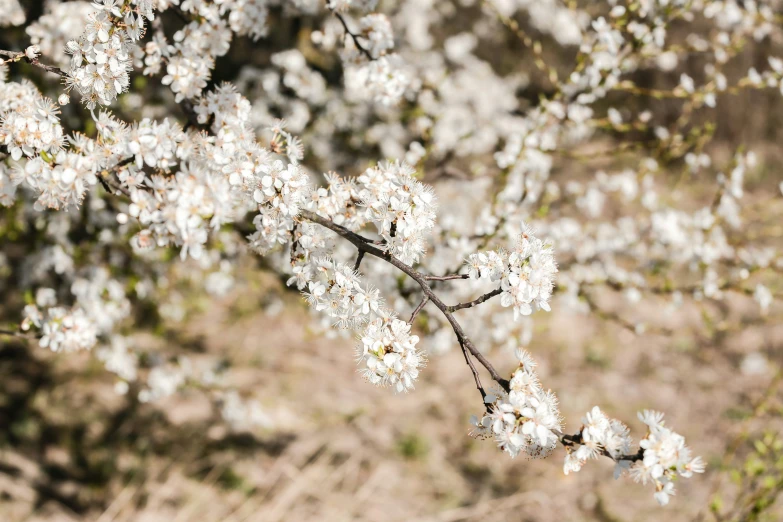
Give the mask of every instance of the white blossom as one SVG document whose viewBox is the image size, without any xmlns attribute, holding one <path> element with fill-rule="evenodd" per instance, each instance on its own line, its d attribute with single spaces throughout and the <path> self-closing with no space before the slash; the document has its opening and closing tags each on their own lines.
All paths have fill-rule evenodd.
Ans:
<svg viewBox="0 0 783 522">
<path fill-rule="evenodd" d="M 469 268 L 469 277 L 475 279 L 482 278 L 495 282 L 500 280 L 501 296 L 501 304 L 505 307 L 513 307 L 515 320 L 521 315 L 529 315 L 535 310 L 550 310 L 549 302 L 554 286 L 554 277 L 557 272 L 552 247 L 534 236 L 532 229 L 523 224 L 522 231 L 513 250 L 509 252 L 502 250 L 471 254 L 466 262 Z"/>
<path fill-rule="evenodd" d="M 520 349 L 517 353 L 521 366 L 512 374 L 508 393 L 501 389 L 493 391 L 484 397 L 489 411 L 480 419 L 474 417 L 472 421 L 474 428 L 470 434 L 475 437 L 492 437 L 500 448 L 513 458 L 522 453 L 534 458 L 547 457 L 558 443 L 558 434 L 562 429 L 562 419 L 559 411 L 557 398 L 551 390 L 546 391 L 542 388 L 530 356 L 526 351 Z"/>
<path fill-rule="evenodd" d="M 96 344 L 98 332 L 95 326 L 83 309 L 77 306 L 70 309 L 60 306 L 54 306 L 41 309 L 35 305 L 26 305 L 24 312 L 24 319 L 21 329 L 28 330 L 34 325 L 41 335 L 38 344 L 43 348 L 48 348 L 54 352 L 70 352 L 90 349 Z"/>
<path fill-rule="evenodd" d="M 374 168 L 370 168 L 356 179 L 359 185 L 358 195 L 367 210 L 367 220 L 375 224 L 378 233 L 385 241 L 384 248 L 407 264 L 415 263 L 426 249 L 426 235 L 434 226 L 437 203 L 433 190 L 412 177 L 414 171 L 408 164 L 397 162 L 384 162 Z"/>
<path fill-rule="evenodd" d="M 357 348 L 357 357 L 363 368 L 359 371 L 369 382 L 381 386 L 393 386 L 397 392 L 407 391 L 413 389 L 414 383 L 418 376 L 420 368 L 426 364 L 426 358 L 415 348 L 419 340 L 418 336 L 410 334 L 411 325 L 396 318 L 377 317 L 367 324 L 360 338 L 361 343 Z"/>
<path fill-rule="evenodd" d="M 663 414 L 658 412 L 646 410 L 638 414 L 639 419 L 648 426 L 648 435 L 640 441 L 640 445 L 643 450 L 643 459 L 634 463 L 630 469 L 630 473 L 634 480 L 644 484 L 651 482 L 656 488 L 655 499 L 662 505 L 666 505 L 669 501 L 669 497 L 675 493 L 673 480 L 678 476 L 689 479 L 694 473 L 704 473 L 705 465 L 700 457 L 693 457 L 682 436 L 664 426 Z"/>
</svg>

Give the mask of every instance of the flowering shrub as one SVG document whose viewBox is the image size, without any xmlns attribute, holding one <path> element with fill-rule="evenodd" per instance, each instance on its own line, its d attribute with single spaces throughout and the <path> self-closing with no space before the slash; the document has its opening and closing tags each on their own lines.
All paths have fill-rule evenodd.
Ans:
<svg viewBox="0 0 783 522">
<path fill-rule="evenodd" d="M 724 162 L 707 147 L 716 133 L 709 112 L 743 90 L 783 89 L 783 61 L 769 55 L 764 69 L 737 70 L 733 61 L 750 42 L 781 37 L 778 3 L 641 0 L 579 3 L 548 1 L 377 2 L 366 0 L 101 0 L 93 2 L 47 2 L 46 14 L 28 24 L 20 3 L 10 0 L 0 12 L 0 26 L 24 26 L 27 40 L 10 42 L 16 50 L 0 50 L 0 204 L 6 207 L 2 226 L 20 247 L 0 254 L 0 264 L 19 275 L 10 286 L 26 297 L 13 324 L 3 331 L 55 352 L 90 350 L 118 380 L 117 390 L 151 403 L 193 382 L 216 399 L 228 425 L 270 424 L 255 400 L 241 398 L 217 373 L 165 352 L 152 359 L 134 347 L 134 313 L 153 306 L 161 319 L 182 317 L 183 308 L 169 298 L 180 280 L 192 279 L 213 296 L 234 287 L 241 259 L 263 256 L 263 269 L 282 275 L 332 327 L 356 334 L 359 374 L 372 384 L 412 394 L 429 358 L 458 345 L 482 400 L 470 434 L 491 439 L 510 456 L 546 457 L 563 445 L 566 475 L 601 456 L 615 461 L 615 473 L 654 487 L 654 498 L 664 506 L 675 493 L 675 480 L 703 472 L 706 467 L 654 410 L 638 414 L 646 429 L 635 451 L 629 427 L 594 406 L 574 434 L 567 433 L 555 393 L 543 386 L 535 370 L 531 317 L 558 307 L 612 321 L 638 335 L 657 331 L 655 321 L 633 321 L 601 307 L 594 294 L 601 288 L 620 293 L 631 303 L 663 295 L 675 309 L 685 300 L 723 300 L 729 293 L 751 296 L 768 321 L 777 299 L 767 277 L 783 271 L 783 260 L 762 233 L 745 233 L 744 203 L 764 196 L 745 197 L 744 181 L 761 167 L 759 157 L 739 144 Z M 616 156 L 634 154 L 578 182 L 556 162 L 585 155 Z M 710 201 L 686 201 L 671 188 L 665 167 L 682 169 L 682 180 L 707 180 Z M 527 60 L 517 68 L 485 57 L 501 33 L 520 40 Z M 236 46 L 266 53 L 264 65 L 254 62 L 226 74 L 219 64 Z M 520 365 L 509 374 L 498 371 L 488 358 L 494 348 L 514 349 Z M 285 41 L 289 18 L 312 24 L 283 51 L 265 40 Z M 657 71 L 669 87 L 647 88 L 636 80 Z M 661 114 L 628 100 L 649 99 L 670 103 Z M 556 65 L 544 50 L 563 49 L 570 58 Z M 698 73 L 686 66 L 690 55 L 700 56 Z M 536 93 L 530 79 L 539 76 L 546 88 Z M 189 277 L 171 267 L 188 266 Z M 530 35 L 519 23 L 529 17 Z"/>
</svg>

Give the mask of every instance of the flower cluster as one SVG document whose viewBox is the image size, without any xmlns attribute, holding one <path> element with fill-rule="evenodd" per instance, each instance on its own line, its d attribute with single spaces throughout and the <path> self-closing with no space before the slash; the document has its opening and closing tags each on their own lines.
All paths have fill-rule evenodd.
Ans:
<svg viewBox="0 0 783 522">
<path fill-rule="evenodd" d="M 512 458 L 522 453 L 534 458 L 547 457 L 556 446 L 559 439 L 558 435 L 563 428 L 556 395 L 550 390 L 545 391 L 542 387 L 535 369 L 536 365 L 529 353 L 523 350 L 518 350 L 519 367 L 513 374 L 509 384 L 509 391 L 498 389 L 484 398 L 488 411 L 479 419 L 474 416 L 471 421 L 474 426 L 471 435 L 478 438 L 493 437 L 499 448 L 508 453 Z"/>
<path fill-rule="evenodd" d="M 179 125 L 167 119 L 162 122 L 154 121 L 146 118 L 132 125 L 125 139 L 115 140 L 127 148 L 123 151 L 123 156 L 134 156 L 136 168 L 141 169 L 145 166 L 156 168 L 166 171 L 173 167 L 177 162 L 176 155 L 178 143 L 184 141 L 184 136 Z"/>
<path fill-rule="evenodd" d="M 366 39 L 369 43 L 368 48 L 369 52 L 376 58 L 377 58 L 394 47 L 394 38 L 391 24 L 386 16 L 382 14 L 374 13 L 361 18 L 360 23 L 361 30 Z"/>
<path fill-rule="evenodd" d="M 666 505 L 669 501 L 669 497 L 675 494 L 674 480 L 678 477 L 689 478 L 695 473 L 704 473 L 705 465 L 701 458 L 692 456 L 691 450 L 686 446 L 684 437 L 664 426 L 663 413 L 646 410 L 638 414 L 639 419 L 648 426 L 648 433 L 640 442 L 640 446 L 644 451 L 642 460 L 635 463 L 630 470 L 630 474 L 635 481 L 645 484 L 650 482 L 655 486 L 656 492 L 654 496 L 661 505 Z"/>
<path fill-rule="evenodd" d="M 23 166 L 18 166 L 12 174 L 12 180 L 17 184 L 25 183 L 39 194 L 34 207 L 39 210 L 48 209 L 66 209 L 78 206 L 81 202 L 90 186 L 97 184 L 97 178 L 95 174 L 97 167 L 94 158 L 72 152 L 61 150 L 54 157 L 47 160 L 42 156 L 37 156 L 31 159 Z"/>
<path fill-rule="evenodd" d="M 16 196 L 16 191 L 17 185 L 12 181 L 10 172 L 8 168 L 4 163 L 0 163 L 0 205 L 8 207 L 14 203 Z"/>
<path fill-rule="evenodd" d="M 23 332 L 35 327 L 40 333 L 40 346 L 49 348 L 53 351 L 73 351 L 92 348 L 98 341 L 98 336 L 111 333 L 116 324 L 130 315 L 130 302 L 126 297 L 123 285 L 112 277 L 105 267 L 93 267 L 74 279 L 69 291 L 76 302 L 70 308 L 57 305 L 57 296 L 54 289 L 44 287 L 37 290 L 34 304 L 27 305 L 24 310 L 24 319 L 21 325 Z M 48 257 L 56 257 L 56 253 L 48 251 Z M 66 272 L 55 267 L 58 272 Z"/>
<path fill-rule="evenodd" d="M 325 78 L 317 71 L 310 68 L 304 55 L 298 50 L 291 50 L 275 53 L 271 58 L 271 62 L 280 72 L 280 82 L 284 88 L 292 90 L 299 102 L 308 102 L 297 106 L 299 111 L 308 111 L 307 104 L 317 105 L 324 102 L 327 87 Z M 270 86 L 277 76 L 276 72 L 269 71 L 265 84 Z M 289 104 L 285 103 L 281 107 L 285 107 Z"/>
<path fill-rule="evenodd" d="M 175 34 L 175 45 L 162 47 L 167 58 L 166 74 L 161 81 L 164 85 L 169 85 L 177 102 L 199 96 L 207 84 L 214 66 L 214 56 L 225 54 L 229 46 L 230 34 L 223 21 L 218 19 L 214 24 L 204 21 L 203 23 L 193 22 Z"/>
<path fill-rule="evenodd" d="M 303 280 L 307 280 L 307 286 L 304 294 L 309 304 L 318 311 L 322 311 L 335 320 L 335 325 L 342 328 L 350 328 L 364 323 L 374 316 L 382 312 L 382 300 L 378 290 L 370 286 L 363 286 L 357 273 L 347 265 L 328 258 L 319 258 L 313 260 L 308 267 L 303 267 L 301 276 Z"/>
<path fill-rule="evenodd" d="M 116 0 L 105 0 L 99 6 L 100 10 L 89 15 L 87 25 L 81 36 L 76 40 L 67 41 L 66 50 L 71 56 L 68 84 L 69 88 L 75 88 L 79 91 L 86 106 L 92 109 L 98 104 L 109 105 L 115 100 L 118 94 L 126 91 L 130 83 L 129 73 L 132 68 L 131 56 L 133 35 L 124 28 L 117 25 L 122 20 L 120 8 L 116 4 Z"/>
<path fill-rule="evenodd" d="M 578 472 L 588 459 L 596 459 L 605 454 L 616 461 L 615 478 L 625 469 L 630 462 L 619 459 L 629 454 L 632 442 L 627 426 L 618 420 L 607 417 L 597 405 L 582 418 L 582 427 L 577 435 L 581 443 L 574 447 L 568 447 L 563 469 L 566 475 L 572 472 Z"/>
<path fill-rule="evenodd" d="M 344 39 L 345 46 L 340 53 L 345 71 L 344 81 L 348 99 L 373 102 L 382 107 L 393 107 L 399 104 L 406 91 L 415 85 L 404 59 L 398 54 L 392 52 L 394 47 L 394 36 L 390 21 L 384 14 L 374 13 L 362 17 L 359 21 L 360 32 Z M 335 42 L 333 35 L 326 35 L 319 31 L 313 35 L 314 43 L 326 47 L 333 47 Z M 333 6 L 332 9 L 341 10 L 340 6 Z"/>
<path fill-rule="evenodd" d="M 253 220 L 253 225 L 256 231 L 246 237 L 251 249 L 261 255 L 265 255 L 276 247 L 287 243 L 291 235 L 293 228 L 293 221 L 270 213 L 260 213 L 255 216 Z"/>
<path fill-rule="evenodd" d="M 8 148 L 12 158 L 17 161 L 23 156 L 32 157 L 43 152 L 53 155 L 62 148 L 64 139 L 63 130 L 58 117 L 59 109 L 51 100 L 40 95 L 35 87 L 28 83 L 23 83 L 17 93 L 2 97 L 0 112 L 0 142 Z"/>
<path fill-rule="evenodd" d="M 326 173 L 325 177 L 327 185 L 312 191 L 306 208 L 330 219 L 339 225 L 345 226 L 352 230 L 360 229 L 366 222 L 366 210 L 358 206 L 361 202 L 357 185 L 353 179 L 346 179 L 334 173 Z"/>
<path fill-rule="evenodd" d="M 389 252 L 408 264 L 415 263 L 425 251 L 426 235 L 434 226 L 437 206 L 435 195 L 431 188 L 413 178 L 414 169 L 405 163 L 397 162 L 384 162 L 373 168 L 368 169 L 357 179 L 361 201 L 367 209 L 367 219 L 374 224 L 385 242 L 384 246 Z"/>
<path fill-rule="evenodd" d="M 93 321 L 97 330 L 101 334 L 109 334 L 113 331 L 115 326 L 130 315 L 131 307 L 130 302 L 126 296 L 123 284 L 112 278 L 108 269 L 104 267 L 92 267 L 74 280 L 71 286 L 71 293 L 78 304 Z"/>
<path fill-rule="evenodd" d="M 327 8 L 340 12 L 343 12 L 353 8 L 368 11 L 374 9 L 379 1 L 377 0 L 327 0 Z"/>
<path fill-rule="evenodd" d="M 37 45 L 41 50 L 42 55 L 52 59 L 57 64 L 62 67 L 67 67 L 70 61 L 65 51 L 67 41 L 77 40 L 81 34 L 88 16 L 96 10 L 95 5 L 87 2 L 79 2 L 57 3 L 50 2 L 45 5 L 45 13 L 31 24 L 26 27 L 25 31 L 30 37 L 31 43 Z"/>
<path fill-rule="evenodd" d="M 173 395 L 186 381 L 190 376 L 190 369 L 187 363 L 187 359 L 182 359 L 179 365 L 163 365 L 152 368 L 147 376 L 146 387 L 139 392 L 139 401 L 145 403 L 159 400 Z"/>
<path fill-rule="evenodd" d="M 213 129 L 219 129 L 227 128 L 239 132 L 247 126 L 251 106 L 248 100 L 238 93 L 234 85 L 227 83 L 223 83 L 214 90 L 199 98 L 194 108 L 199 123 L 206 124 L 214 117 Z"/>
<path fill-rule="evenodd" d="M 136 381 L 138 374 L 138 358 L 130 345 L 130 340 L 124 337 L 117 335 L 113 335 L 108 346 L 103 346 L 96 351 L 96 355 L 99 360 L 103 362 L 106 370 L 115 374 L 126 383 Z"/>
<path fill-rule="evenodd" d="M 367 324 L 360 338 L 361 343 L 357 347 L 357 359 L 364 367 L 359 371 L 370 383 L 380 386 L 392 386 L 398 392 L 412 390 L 419 373 L 419 369 L 425 365 L 427 359 L 415 348 L 420 338 L 410 333 L 411 324 L 394 317 L 378 317 Z"/>
<path fill-rule="evenodd" d="M 290 163 L 286 166 L 281 160 L 277 160 L 268 165 L 262 165 L 258 174 L 258 187 L 253 192 L 253 198 L 260 206 L 270 209 L 272 213 L 288 217 L 296 216 L 307 197 L 308 187 L 308 178 L 297 165 Z"/>
<path fill-rule="evenodd" d="M 765 286 L 759 283 L 755 288 L 753 295 L 754 300 L 758 303 L 761 311 L 762 315 L 766 315 L 769 311 L 769 309 L 773 301 L 773 296 L 771 291 Z"/>
<path fill-rule="evenodd" d="M 268 9 L 269 0 L 228 0 L 221 2 L 221 13 L 229 12 L 228 20 L 229 26 L 233 32 L 240 36 L 248 35 L 255 41 L 267 35 L 268 31 L 267 19 L 269 14 Z"/>
<path fill-rule="evenodd" d="M 174 177 L 153 176 L 145 180 L 144 186 L 130 189 L 131 204 L 128 213 L 146 227 L 134 237 L 134 246 L 142 249 L 173 244 L 181 247 L 181 256 L 184 260 L 188 255 L 194 258 L 200 257 L 209 238 L 209 229 L 216 229 L 224 223 L 233 220 L 235 209 L 235 197 L 227 179 L 220 174 L 206 168 L 204 164 L 194 161 L 180 165 L 180 169 Z"/>
<path fill-rule="evenodd" d="M 262 409 L 260 404 L 255 400 L 246 400 L 239 396 L 237 392 L 232 390 L 220 394 L 220 411 L 221 415 L 226 422 L 235 429 L 251 428 L 255 426 L 259 426 L 265 428 L 271 427 L 273 423 L 269 415 Z"/>
<path fill-rule="evenodd" d="M 575 437 L 576 442 L 572 446 L 568 446 L 564 466 L 564 473 L 576 472 L 580 470 L 587 460 L 595 459 L 604 454 L 616 461 L 615 479 L 628 472 L 636 482 L 652 483 L 656 490 L 654 497 L 662 505 L 668 504 L 670 496 L 675 494 L 674 481 L 678 477 L 689 478 L 695 473 L 704 473 L 705 465 L 700 457 L 693 457 L 682 436 L 665 427 L 662 413 L 646 410 L 638 414 L 639 419 L 648 426 L 648 433 L 640 442 L 640 458 L 629 453 L 632 443 L 627 426 L 618 420 L 609 418 L 596 406 L 582 418 L 582 427 Z"/>
<path fill-rule="evenodd" d="M 552 246 L 537 238 L 529 227 L 523 224 L 523 229 L 512 252 L 501 250 L 471 254 L 466 262 L 470 279 L 487 279 L 494 282 L 501 281 L 501 304 L 505 307 L 513 306 L 515 321 L 519 315 L 529 315 L 535 310 L 543 309 L 549 311 L 550 307 L 548 302 L 552 294 L 557 266 L 555 262 Z"/>
<path fill-rule="evenodd" d="M 37 304 L 31 304 L 26 306 L 23 313 L 24 317 L 21 328 L 26 331 L 33 326 L 40 331 L 39 345 L 43 348 L 48 348 L 54 352 L 70 352 L 91 349 L 97 342 L 98 331 L 95 325 L 85 311 L 79 306 L 68 308 L 60 306 L 55 306 L 54 289 L 40 289 L 37 296 Z"/>
<path fill-rule="evenodd" d="M 304 205 L 309 191 L 308 178 L 296 164 L 290 163 L 286 166 L 280 159 L 270 163 L 258 165 L 254 170 L 252 163 L 245 162 L 246 168 L 240 180 L 239 175 L 235 176 L 236 184 L 241 186 L 252 195 L 252 199 L 257 205 L 260 213 L 253 220 L 256 231 L 248 237 L 252 248 L 264 255 L 276 246 L 287 242 L 294 227 L 293 219 Z"/>
<path fill-rule="evenodd" d="M 393 106 L 399 103 L 411 83 L 411 79 L 405 70 L 405 63 L 398 54 L 389 54 L 370 61 L 362 62 L 358 65 L 348 67 L 345 72 L 345 82 L 348 96 L 360 100 L 372 100 L 383 106 Z"/>
</svg>

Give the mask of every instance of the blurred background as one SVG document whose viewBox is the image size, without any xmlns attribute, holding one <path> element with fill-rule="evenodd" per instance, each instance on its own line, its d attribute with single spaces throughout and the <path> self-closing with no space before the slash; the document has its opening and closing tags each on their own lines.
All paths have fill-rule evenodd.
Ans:
<svg viewBox="0 0 783 522">
<path fill-rule="evenodd" d="M 479 413 L 474 386 L 457 346 L 432 354 L 414 393 L 397 395 L 367 385 L 356 373 L 351 336 L 324 335 L 297 292 L 290 289 L 257 258 L 243 262 L 231 276 L 237 283 L 217 297 L 187 275 L 188 266 L 175 266 L 165 275 L 173 282 L 167 311 L 135 310 L 130 327 L 137 350 L 183 354 L 195 365 L 217 362 L 239 395 L 257 397 L 261 406 L 253 430 L 228 426 L 230 399 L 218 410 L 196 385 L 152 404 L 139 403 L 137 390 L 118 395 L 115 378 L 92 353 L 53 354 L 22 339 L 0 336 L 0 521 L 277 521 L 284 520 L 443 521 L 642 521 L 665 517 L 669 521 L 783 520 L 783 392 L 780 369 L 783 356 L 783 306 L 778 298 L 763 317 L 750 294 L 722 301 L 689 301 L 674 311 L 664 299 L 637 302 L 608 288 L 595 290 L 592 315 L 554 306 L 551 315 L 537 314 L 531 346 L 543 384 L 557 391 L 569 433 L 577 430 L 580 417 L 595 404 L 628 423 L 637 441 L 641 433 L 636 411 L 646 408 L 664 411 L 668 422 L 708 464 L 706 474 L 678 484 L 678 496 L 664 509 L 653 501 L 650 488 L 612 479 L 612 464 L 606 459 L 590 463 L 579 474 L 562 474 L 562 447 L 548 460 L 509 459 L 490 442 L 468 438 L 470 415 Z M 779 91 L 745 91 L 719 102 L 717 111 L 693 114 L 692 128 L 709 129 L 712 162 L 730 161 L 740 141 L 758 155 L 760 167 L 746 176 L 746 234 L 758 237 L 778 253 L 783 246 L 780 131 L 783 112 Z M 271 36 L 258 42 L 237 37 L 227 55 L 218 60 L 211 84 L 235 80 L 254 104 L 258 121 L 284 115 L 284 101 L 296 96 L 283 87 L 266 106 L 269 88 L 241 78 L 240 64 L 269 69 L 275 52 L 297 47 L 330 86 L 341 84 L 340 61 L 312 50 L 311 33 L 322 25 L 323 16 L 282 16 L 283 7 L 273 7 Z M 596 153 L 619 146 L 629 135 L 607 132 L 556 157 L 551 171 L 564 180 L 588 183 L 600 170 L 637 166 L 644 157 L 659 153 L 661 171 L 688 206 L 711 201 L 715 178 L 683 178 L 683 158 L 643 143 L 621 158 Z M 474 51 L 499 74 L 523 71 L 520 112 L 551 91 L 551 83 L 535 70 L 535 55 L 502 23 L 493 40 Z M 394 128 L 380 125 L 385 116 L 365 115 L 368 134 L 349 138 L 334 130 L 322 139 L 338 143 L 325 154 L 312 153 L 305 161 L 315 170 L 335 169 L 354 174 L 371 160 L 391 155 L 380 143 Z M 36 241 L 35 229 L 20 228 L 12 206 L 0 216 L 0 246 L 7 262 L 0 267 L 0 319 L 17 323 L 24 300 L 24 282 L 15 277 L 17 265 Z M 475 163 L 492 159 L 478 155 L 425 159 L 422 169 L 444 201 L 443 219 L 461 213 L 447 204 L 449 193 L 466 189 L 445 172 L 476 172 Z M 513 16 L 519 28 L 544 42 L 543 60 L 562 77 L 572 70 L 576 50 L 534 25 L 522 9 Z M 673 125 L 681 115 L 680 101 L 616 92 L 605 103 L 638 113 L 649 109 L 659 125 Z M 449 23 L 430 29 L 437 41 L 470 28 L 482 9 L 480 2 L 425 2 Z M 154 99 L 159 111 L 173 106 L 171 93 L 160 91 L 158 81 L 135 75 L 132 92 L 120 99 L 117 113 L 130 119 L 143 113 L 139 99 Z M 743 74 L 751 67 L 766 68 L 766 58 L 780 48 L 780 42 L 767 39 L 744 46 L 726 73 Z M 658 71 L 640 70 L 632 79 L 643 89 L 673 89 L 678 80 Z M 31 38 L 20 27 L 0 30 L 0 49 L 23 50 Z M 55 2 L 22 1 L 29 22 L 52 10 Z M 62 109 L 72 131 L 89 118 L 77 102 Z M 496 368 L 514 368 L 513 351 L 497 348 L 492 355 Z M 11 73 L 48 84 L 39 71 L 20 63 Z M 578 215 L 572 205 L 540 211 L 538 217 Z M 783 289 L 779 272 L 764 281 L 778 296 Z M 696 58 L 681 65 L 697 79 L 703 66 Z M 604 212 L 633 215 L 634 210 L 609 202 Z M 175 13 L 162 14 L 164 27 L 182 25 Z M 412 2 L 380 2 L 396 13 Z M 654 324 L 645 331 L 628 322 L 642 318 Z"/>
</svg>

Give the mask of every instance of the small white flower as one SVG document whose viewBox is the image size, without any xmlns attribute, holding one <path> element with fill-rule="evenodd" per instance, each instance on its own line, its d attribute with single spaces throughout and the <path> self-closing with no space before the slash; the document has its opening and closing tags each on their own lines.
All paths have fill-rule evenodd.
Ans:
<svg viewBox="0 0 783 522">
<path fill-rule="evenodd" d="M 41 51 L 41 50 L 40 46 L 36 45 L 30 45 L 32 46 L 28 46 L 25 50 L 25 56 L 30 60 L 35 60 L 40 55 Z"/>
</svg>

